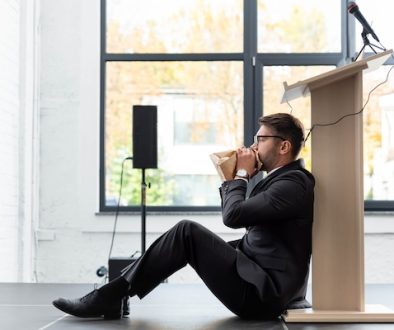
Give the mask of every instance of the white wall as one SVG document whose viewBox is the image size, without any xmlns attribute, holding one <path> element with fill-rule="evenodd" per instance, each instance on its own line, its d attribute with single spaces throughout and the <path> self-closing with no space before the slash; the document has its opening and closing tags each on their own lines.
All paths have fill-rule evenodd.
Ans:
<svg viewBox="0 0 394 330">
<path fill-rule="evenodd" d="M 5 281 L 9 281 L 17 277 L 18 269 L 18 232 L 19 228 L 18 217 L 18 209 L 19 205 L 18 196 L 18 177 L 19 159 L 18 155 L 19 145 L 19 109 L 20 105 L 19 98 L 19 67 L 20 55 L 19 51 L 20 41 L 19 33 L 20 9 L 19 0 L 0 1 L 0 44 L 0 154 L 2 157 L 0 164 L 0 217 L 1 221 L 0 240 L 1 247 L 0 254 L 1 260 L 8 260 L 8 263 L 4 262 L 0 263 L 0 268 L 1 280 Z"/>
<path fill-rule="evenodd" d="M 40 146 L 41 153 L 40 160 L 40 225 L 37 270 L 38 281 L 86 281 L 89 277 L 85 268 L 103 261 L 92 261 L 99 248 L 99 244 L 92 235 L 83 233 L 83 228 L 96 222 L 98 170 L 99 78 L 99 1 L 91 0 L 63 0 L 59 1 L 41 0 L 41 58 L 40 111 L 41 115 L 40 126 L 41 135 Z"/>
<path fill-rule="evenodd" d="M 40 0 L 40 7 L 40 131 L 39 220 L 37 260 L 35 266 L 37 270 L 37 280 L 41 282 L 92 282 L 99 281 L 95 274 L 96 268 L 105 264 L 107 259 L 114 217 L 110 215 L 97 215 L 98 207 L 99 139 L 99 63 L 100 39 L 99 32 L 100 20 L 99 0 Z M 370 218 L 367 222 L 366 254 L 367 282 L 394 282 L 392 275 L 394 266 L 391 256 L 392 246 L 394 238 L 390 215 L 376 218 Z M 220 215 L 167 215 L 147 215 L 148 244 L 165 230 L 182 218 L 190 218 L 200 222 L 221 235 L 224 239 L 232 239 L 242 235 L 242 230 L 233 232 L 225 228 L 221 223 Z M 118 234 L 116 238 L 113 255 L 127 256 L 140 248 L 140 219 L 138 215 L 121 215 L 119 219 Z M 172 280 L 196 281 L 196 276 L 187 270 L 176 275 Z M 377 251 L 389 251 L 385 254 Z M 376 224 L 383 225 L 377 229 Z"/>
<path fill-rule="evenodd" d="M 1 221 L 0 240 L 0 257 L 3 261 L 0 266 L 0 281 L 34 281 L 34 263 L 35 251 L 34 228 L 37 223 L 37 190 L 38 179 L 37 165 L 38 140 L 37 85 L 36 81 L 37 77 L 35 70 L 37 63 L 36 45 L 38 44 L 37 32 L 36 0 L 1 0 L 0 5 L 0 70 L 0 152 L 2 158 L 0 165 L 0 217 Z"/>
</svg>

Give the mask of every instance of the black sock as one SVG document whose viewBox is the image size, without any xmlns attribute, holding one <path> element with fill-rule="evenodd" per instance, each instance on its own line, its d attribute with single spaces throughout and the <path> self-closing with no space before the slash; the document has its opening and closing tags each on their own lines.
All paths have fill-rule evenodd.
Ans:
<svg viewBox="0 0 394 330">
<path fill-rule="evenodd" d="M 128 295 L 129 286 L 129 282 L 127 280 L 120 276 L 98 289 L 99 292 L 108 299 L 119 299 L 124 297 Z"/>
</svg>

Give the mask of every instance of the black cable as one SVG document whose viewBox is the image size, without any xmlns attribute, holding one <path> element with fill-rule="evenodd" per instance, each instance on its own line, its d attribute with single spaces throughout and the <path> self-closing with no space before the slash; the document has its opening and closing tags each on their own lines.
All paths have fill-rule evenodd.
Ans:
<svg viewBox="0 0 394 330">
<path fill-rule="evenodd" d="M 344 115 L 335 121 L 330 123 L 326 123 L 320 124 L 319 123 L 312 125 L 305 139 L 304 140 L 304 145 L 305 145 L 314 128 L 317 127 L 325 127 L 335 125 L 337 124 L 345 118 L 347 117 L 354 116 L 358 115 L 362 113 L 369 102 L 371 94 L 379 87 L 387 82 L 391 72 L 393 70 L 394 66 L 394 65 L 392 65 L 387 74 L 385 80 L 376 85 L 375 87 L 371 89 L 369 93 L 366 101 L 360 111 L 353 113 Z M 390 56 L 394 58 L 393 54 Z"/>
<path fill-rule="evenodd" d="M 126 157 L 122 162 L 121 172 L 120 179 L 120 184 L 118 197 L 118 201 L 115 214 L 114 226 L 113 229 L 111 242 L 108 259 L 109 260 L 111 256 L 113 247 L 116 230 L 118 216 L 119 212 L 121 197 L 123 181 L 124 164 L 126 160 L 131 160 L 134 158 L 130 157 Z"/>
</svg>

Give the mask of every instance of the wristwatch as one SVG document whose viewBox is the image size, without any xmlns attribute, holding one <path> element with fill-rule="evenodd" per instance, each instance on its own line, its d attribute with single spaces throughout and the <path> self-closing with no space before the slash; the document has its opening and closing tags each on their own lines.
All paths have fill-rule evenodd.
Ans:
<svg viewBox="0 0 394 330">
<path fill-rule="evenodd" d="M 236 176 L 240 178 L 246 179 L 249 180 L 249 176 L 247 171 L 244 169 L 238 169 L 235 175 Z"/>
</svg>

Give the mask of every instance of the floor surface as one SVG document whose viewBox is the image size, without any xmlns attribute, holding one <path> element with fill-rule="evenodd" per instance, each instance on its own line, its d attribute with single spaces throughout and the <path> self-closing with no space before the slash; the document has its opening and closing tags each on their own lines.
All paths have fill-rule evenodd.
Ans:
<svg viewBox="0 0 394 330">
<path fill-rule="evenodd" d="M 210 292 L 204 285 L 195 284 L 191 285 L 181 284 L 162 284 L 155 290 L 142 300 L 135 297 L 130 300 L 131 315 L 125 319 L 108 321 L 101 319 L 81 319 L 63 313 L 52 306 L 51 301 L 56 298 L 61 297 L 74 298 L 82 296 L 93 289 L 93 285 L 79 284 L 38 284 L 16 283 L 0 283 L 0 330 L 42 330 L 47 329 L 51 330 L 102 329 L 164 330 L 168 329 L 197 330 L 224 329 L 228 330 L 243 329 L 292 330 L 329 330 L 350 329 L 367 330 L 394 329 L 394 324 L 301 324 L 284 323 L 280 318 L 276 321 L 249 321 L 241 320 L 228 311 Z M 366 290 L 366 302 L 372 304 L 376 303 L 383 304 L 394 310 L 394 285 L 367 285 Z"/>
</svg>

